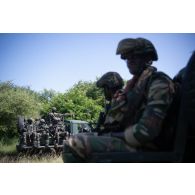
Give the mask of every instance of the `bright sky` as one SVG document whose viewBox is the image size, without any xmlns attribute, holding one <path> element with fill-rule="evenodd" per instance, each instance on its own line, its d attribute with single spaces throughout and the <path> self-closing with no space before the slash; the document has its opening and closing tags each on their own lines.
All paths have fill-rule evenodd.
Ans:
<svg viewBox="0 0 195 195">
<path fill-rule="evenodd" d="M 127 68 L 125 63 L 119 56 L 115 54 L 118 42 L 122 39 L 127 38 L 134 38 L 141 37 L 149 39 L 155 46 L 159 56 L 159 60 L 153 64 L 161 71 L 163 71 L 172 77 L 183 67 L 185 66 L 193 50 L 195 50 L 195 34 L 143 34 L 129 34 L 107 33 L 89 34 L 75 33 L 69 34 L 66 33 L 62 34 L 0 34 L 0 81 L 12 80 L 14 84 L 21 86 L 30 86 L 32 90 L 40 91 L 44 89 L 53 89 L 60 92 L 64 92 L 80 80 L 87 81 L 94 81 L 96 78 L 109 71 L 117 71 L 124 79 L 128 80 L 131 76 Z"/>
</svg>

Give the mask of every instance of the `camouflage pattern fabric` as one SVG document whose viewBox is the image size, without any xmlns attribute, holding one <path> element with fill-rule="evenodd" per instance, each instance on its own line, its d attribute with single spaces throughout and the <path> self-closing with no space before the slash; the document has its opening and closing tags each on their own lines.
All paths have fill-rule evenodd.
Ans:
<svg viewBox="0 0 195 195">
<path fill-rule="evenodd" d="M 105 124 L 109 126 L 109 125 L 116 124 L 122 129 L 118 129 L 124 132 L 124 138 L 120 139 L 107 134 L 102 136 L 76 135 L 70 139 L 69 139 L 67 144 L 75 154 L 79 156 L 80 158 L 85 159 L 89 157 L 91 153 L 96 152 L 107 152 L 112 151 L 117 152 L 130 150 L 135 149 L 133 150 L 145 148 L 151 145 L 151 148 L 155 148 L 155 140 L 159 135 L 162 129 L 163 119 L 165 118 L 167 111 L 169 107 L 172 102 L 174 94 L 174 85 L 170 78 L 163 73 L 156 72 L 156 68 L 152 67 L 148 67 L 141 75 L 139 78 L 134 78 L 128 82 L 127 86 L 123 92 L 118 94 L 113 100 L 112 105 L 106 120 Z"/>
<path fill-rule="evenodd" d="M 161 73 L 156 73 L 156 69 L 153 67 L 149 67 L 145 70 L 144 70 L 139 79 L 135 78 L 129 81 L 124 91 L 123 92 L 119 92 L 115 96 L 112 101 L 111 109 L 110 109 L 105 121 L 105 127 L 114 124 L 119 124 L 122 129 L 124 129 L 129 126 L 134 124 L 143 119 L 141 117 L 142 114 L 146 115 L 146 121 L 148 121 L 148 117 L 153 114 L 157 116 L 157 111 L 158 109 L 161 115 L 165 114 L 168 108 L 172 101 L 174 93 L 174 85 L 172 81 L 165 74 Z M 149 113 L 149 115 L 144 113 Z"/>
<path fill-rule="evenodd" d="M 58 113 L 51 112 L 50 114 L 49 112 L 50 123 L 53 124 L 57 124 L 61 119 L 61 115 L 62 114 Z"/>
<path fill-rule="evenodd" d="M 90 159 L 90 155 L 93 153 L 110 152 L 134 152 L 137 150 L 136 149 L 129 146 L 122 140 L 118 138 L 110 137 L 112 136 L 108 134 L 103 136 L 99 136 L 91 134 L 78 134 L 74 136 L 73 136 L 66 142 L 65 147 L 66 148 L 63 152 L 63 161 L 66 162 L 72 162 L 73 157 L 75 157 L 75 162 L 78 162 L 87 161 L 87 159 Z M 70 158 L 70 154 L 71 152 L 73 156 L 71 156 L 71 160 L 68 158 Z"/>
<path fill-rule="evenodd" d="M 97 130 L 99 133 L 99 134 L 103 133 L 104 129 L 105 116 L 106 116 L 110 108 L 111 101 L 113 97 L 114 94 L 118 91 L 123 88 L 124 84 L 124 82 L 121 76 L 116 72 L 106 72 L 96 83 L 97 87 L 102 88 L 104 88 L 104 93 L 106 101 L 105 108 L 104 112 L 100 112 L 96 128 L 96 132 Z"/>
<path fill-rule="evenodd" d="M 122 59 L 126 59 L 129 54 L 139 55 L 142 54 L 146 54 L 151 56 L 151 60 L 156 61 L 158 60 L 158 57 L 157 52 L 154 46 L 151 41 L 148 40 L 144 38 L 138 38 L 134 39 L 132 38 L 128 38 L 120 41 L 117 48 L 116 54 L 120 54 Z"/>
<path fill-rule="evenodd" d="M 102 88 L 106 86 L 110 88 L 110 89 L 115 88 L 122 88 L 124 84 L 123 80 L 120 75 L 116 72 L 108 72 L 102 76 L 97 82 L 97 84 L 96 82 L 97 87 Z"/>
<path fill-rule="evenodd" d="M 139 109 L 136 112 L 132 129 L 133 132 L 135 137 L 143 144 L 148 142 L 152 142 L 156 138 L 158 137 L 162 128 L 163 122 L 166 116 L 168 110 L 173 100 L 175 89 L 174 84 L 168 76 L 163 73 L 155 73 L 157 74 L 153 74 L 149 82 L 148 86 L 149 86 L 147 90 L 146 91 L 146 98 L 143 102 Z"/>
<path fill-rule="evenodd" d="M 25 123 L 25 128 L 22 130 L 24 131 L 23 134 L 23 144 L 27 145 L 28 143 L 32 141 L 31 139 L 33 132 L 33 127 L 34 127 L 32 123 L 29 124 L 28 122 L 26 125 Z"/>
</svg>

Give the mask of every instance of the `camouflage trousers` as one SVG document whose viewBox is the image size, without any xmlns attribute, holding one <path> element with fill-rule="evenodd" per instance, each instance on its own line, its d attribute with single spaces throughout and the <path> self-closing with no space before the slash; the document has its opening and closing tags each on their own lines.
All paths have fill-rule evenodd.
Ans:
<svg viewBox="0 0 195 195">
<path fill-rule="evenodd" d="M 136 150 L 137 149 L 128 146 L 123 140 L 118 138 L 112 137 L 108 134 L 107 135 L 99 136 L 88 133 L 85 134 L 81 133 L 83 134 L 78 134 L 69 138 L 65 143 L 62 157 L 63 155 L 63 161 L 68 163 L 73 162 L 90 162 L 90 157 L 95 153 L 100 153 L 105 152 L 103 153 L 110 152 L 135 152 Z"/>
</svg>

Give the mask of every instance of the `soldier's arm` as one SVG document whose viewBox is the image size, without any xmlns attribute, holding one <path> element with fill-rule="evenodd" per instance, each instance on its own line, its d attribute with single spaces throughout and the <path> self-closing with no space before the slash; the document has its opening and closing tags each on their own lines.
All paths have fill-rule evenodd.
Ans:
<svg viewBox="0 0 195 195">
<path fill-rule="evenodd" d="M 100 132 L 102 129 L 104 124 L 105 118 L 105 112 L 101 112 L 100 111 L 98 120 L 95 130 L 96 132 Z"/>
<path fill-rule="evenodd" d="M 147 102 L 145 110 L 144 110 L 142 115 L 138 122 L 134 125 L 130 127 L 125 130 L 125 138 L 126 142 L 133 146 L 139 146 L 151 141 L 157 137 L 159 135 L 162 128 L 163 121 L 165 117 L 169 107 L 172 102 L 174 93 L 174 85 L 172 81 L 167 78 L 162 77 L 157 79 L 153 80 L 150 85 L 147 96 Z"/>
<path fill-rule="evenodd" d="M 74 113 L 65 113 L 61 115 L 64 116 L 66 116 L 64 117 L 69 116 L 74 117 Z"/>
<path fill-rule="evenodd" d="M 25 125 L 21 132 L 27 132 L 27 126 Z"/>
</svg>

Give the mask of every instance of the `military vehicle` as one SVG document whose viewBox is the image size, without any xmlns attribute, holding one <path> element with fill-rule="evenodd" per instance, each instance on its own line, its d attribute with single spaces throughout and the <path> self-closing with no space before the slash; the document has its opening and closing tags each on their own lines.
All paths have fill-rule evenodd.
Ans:
<svg viewBox="0 0 195 195">
<path fill-rule="evenodd" d="M 32 121 L 32 119 L 27 119 L 27 120 L 23 117 L 20 116 L 18 119 L 18 124 L 19 142 L 16 147 L 18 152 L 33 151 L 38 151 L 43 150 L 47 151 L 51 150 L 60 151 L 62 150 L 64 141 L 71 135 L 84 132 L 91 132 L 92 129 L 86 121 L 76 120 L 64 120 L 64 118 L 56 123 L 55 124 L 47 123 L 49 122 L 46 123 L 44 119 L 40 119 L 35 121 Z"/>
<path fill-rule="evenodd" d="M 66 132 L 67 130 L 70 135 L 74 135 L 78 133 L 82 133 L 91 132 L 93 128 L 90 126 L 88 122 L 79 120 L 65 120 L 65 124 Z"/>
<path fill-rule="evenodd" d="M 41 119 L 31 122 L 30 118 L 26 120 L 25 118 L 20 116 L 18 119 L 18 124 L 19 142 L 17 146 L 16 147 L 18 152 L 29 151 L 33 149 L 34 151 L 37 150 L 43 149 L 47 150 L 52 149 L 52 148 L 57 150 L 62 148 L 63 144 L 63 140 L 65 140 L 68 133 L 65 129 L 65 126 L 63 121 L 58 121 L 58 123 L 54 124 L 50 124 L 46 123 L 44 119 Z"/>
<path fill-rule="evenodd" d="M 194 51 L 186 67 L 181 70 L 179 74 L 175 78 L 181 82 L 176 84 L 178 84 L 177 92 L 173 102 L 171 114 L 168 122 L 172 125 L 172 135 L 169 136 L 170 140 L 169 141 L 170 145 L 165 150 L 152 152 L 150 151 L 128 152 L 112 152 L 98 153 L 94 153 L 88 158 L 87 162 L 104 162 L 102 163 L 109 162 L 194 162 L 195 146 L 195 119 L 194 121 L 195 113 L 195 51 Z M 66 157 L 68 154 L 66 152 Z"/>
</svg>

